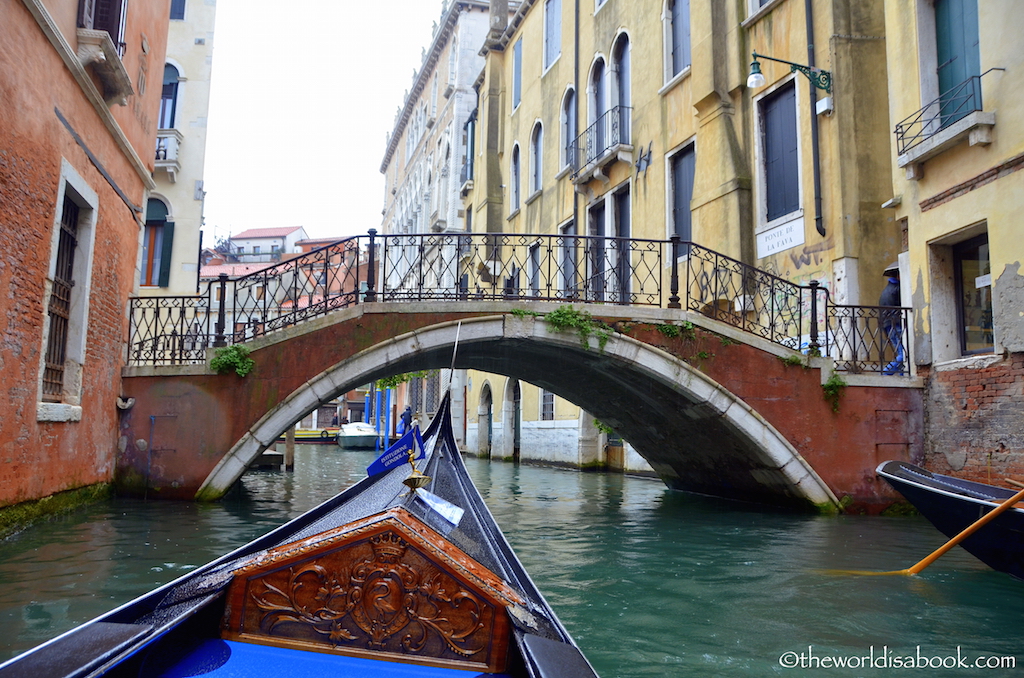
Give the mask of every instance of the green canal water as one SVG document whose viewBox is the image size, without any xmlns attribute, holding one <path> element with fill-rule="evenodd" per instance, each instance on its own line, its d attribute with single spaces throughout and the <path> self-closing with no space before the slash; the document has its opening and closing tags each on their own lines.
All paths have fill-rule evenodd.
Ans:
<svg viewBox="0 0 1024 678">
<path fill-rule="evenodd" d="M 1007 668 L 1005 656 L 1024 667 L 1024 583 L 990 570 L 957 548 L 918 577 L 850 577 L 827 572 L 834 569 L 891 570 L 908 567 L 942 543 L 942 537 L 921 518 L 824 517 L 784 513 L 671 492 L 655 481 L 470 460 L 466 461 L 488 504 L 520 558 L 602 678 L 638 678 L 654 676 L 1020 676 L 1024 668 Z M 30 529 L 0 543 L 0 658 L 6 659 L 208 561 L 307 510 L 362 477 L 372 454 L 341 452 L 333 447 L 299 446 L 295 473 L 259 472 L 248 474 L 230 498 L 216 505 L 115 500 Z M 997 668 L 964 668 L 980 658 Z"/>
</svg>

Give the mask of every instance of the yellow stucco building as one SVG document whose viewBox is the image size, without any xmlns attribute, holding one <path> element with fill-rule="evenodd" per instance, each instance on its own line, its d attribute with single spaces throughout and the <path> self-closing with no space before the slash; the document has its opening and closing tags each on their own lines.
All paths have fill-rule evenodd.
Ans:
<svg viewBox="0 0 1024 678">
<path fill-rule="evenodd" d="M 1024 248 L 1020 221 L 1024 205 L 1024 94 L 1014 81 L 1024 62 L 1020 41 L 1024 26 L 1019 4 L 1008 0 L 914 0 L 885 3 L 891 116 L 894 134 L 890 155 L 892 170 L 892 212 L 904 232 L 906 251 L 900 258 L 905 303 L 914 305 L 913 346 L 920 373 L 928 375 L 925 423 L 928 467 L 984 480 L 1024 472 L 1024 409 L 1021 404 L 1024 369 L 1024 282 L 1020 269 Z"/>
</svg>

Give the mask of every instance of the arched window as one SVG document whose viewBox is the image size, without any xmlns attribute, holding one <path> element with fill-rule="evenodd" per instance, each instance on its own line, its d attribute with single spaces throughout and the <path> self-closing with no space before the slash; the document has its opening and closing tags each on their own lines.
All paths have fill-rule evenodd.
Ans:
<svg viewBox="0 0 1024 678">
<path fill-rule="evenodd" d="M 614 104 L 617 108 L 617 113 L 612 122 L 613 127 L 610 131 L 610 144 L 629 144 L 631 139 L 630 127 L 631 105 L 630 43 L 627 35 L 623 34 L 617 39 L 613 52 L 613 67 L 612 71 Z"/>
<path fill-rule="evenodd" d="M 578 135 L 576 125 L 577 125 L 576 114 L 576 101 L 575 90 L 570 88 L 563 97 L 563 101 L 561 109 L 562 157 L 561 161 L 563 167 L 575 166 L 573 160 L 574 141 Z"/>
<path fill-rule="evenodd" d="M 589 120 L 591 124 L 595 123 L 603 115 L 607 112 L 608 106 L 607 88 L 605 80 L 605 63 L 603 59 L 598 59 L 593 65 L 590 81 L 590 93 Z"/>
<path fill-rule="evenodd" d="M 543 128 L 539 121 L 535 126 L 531 137 L 530 180 L 530 186 L 531 194 L 542 190 L 542 169 L 543 147 Z"/>
<path fill-rule="evenodd" d="M 142 250 L 141 275 L 140 285 L 166 287 L 170 284 L 171 250 L 173 241 L 174 223 L 168 220 L 169 211 L 167 205 L 160 200 L 151 198 L 147 202 L 146 221 Z"/>
<path fill-rule="evenodd" d="M 613 94 L 615 98 L 614 105 L 625 107 L 631 106 L 630 54 L 630 45 L 628 37 L 624 33 L 617 39 L 613 52 Z"/>
<path fill-rule="evenodd" d="M 515 145 L 512 151 L 510 171 L 510 177 L 509 196 L 511 213 L 517 211 L 520 207 L 520 197 L 519 188 L 521 175 L 519 146 Z"/>
<path fill-rule="evenodd" d="M 171 129 L 175 127 L 176 103 L 178 94 L 179 72 L 172 64 L 165 64 L 160 108 L 158 125 L 160 129 Z"/>
</svg>

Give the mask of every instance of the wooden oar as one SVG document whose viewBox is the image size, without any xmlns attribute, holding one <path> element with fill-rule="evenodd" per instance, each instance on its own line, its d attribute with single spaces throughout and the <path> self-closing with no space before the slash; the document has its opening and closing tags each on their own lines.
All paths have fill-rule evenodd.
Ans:
<svg viewBox="0 0 1024 678">
<path fill-rule="evenodd" d="M 903 570 L 883 572 L 861 571 L 830 571 L 837 574 L 872 575 L 916 575 L 954 547 L 999 515 L 1013 506 L 1024 497 L 1024 488 L 997 506 L 956 535 L 935 551 L 911 567 Z"/>
</svg>

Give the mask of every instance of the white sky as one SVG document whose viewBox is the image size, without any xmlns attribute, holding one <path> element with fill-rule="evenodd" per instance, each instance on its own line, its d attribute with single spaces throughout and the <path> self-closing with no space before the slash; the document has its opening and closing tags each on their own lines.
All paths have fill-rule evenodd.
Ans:
<svg viewBox="0 0 1024 678">
<path fill-rule="evenodd" d="M 206 192 L 204 245 L 212 246 L 218 239 L 251 228 L 302 226 L 310 237 L 342 237 L 380 228 L 385 183 L 379 169 L 385 150 L 385 141 L 405 91 L 411 87 L 413 70 L 421 65 L 421 49 L 430 46 L 432 23 L 440 20 L 442 0 L 387 0 L 381 3 L 352 0 L 293 0 L 284 4 L 267 0 L 217 0 L 211 93 L 204 178 Z"/>
</svg>

